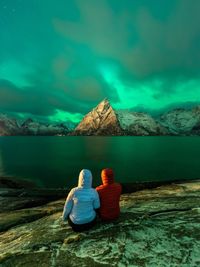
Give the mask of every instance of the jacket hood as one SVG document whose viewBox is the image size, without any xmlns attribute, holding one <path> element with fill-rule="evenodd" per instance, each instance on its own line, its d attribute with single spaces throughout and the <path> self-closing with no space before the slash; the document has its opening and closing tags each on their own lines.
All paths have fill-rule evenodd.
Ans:
<svg viewBox="0 0 200 267">
<path fill-rule="evenodd" d="M 103 169 L 101 173 L 102 182 L 104 185 L 109 184 L 115 183 L 114 182 L 114 174 L 112 169 L 106 168 L 108 169 Z"/>
<path fill-rule="evenodd" d="M 92 175 L 91 171 L 87 169 L 83 169 L 83 171 L 82 169 L 79 175 L 78 187 L 89 188 L 93 187 L 92 186 Z"/>
</svg>

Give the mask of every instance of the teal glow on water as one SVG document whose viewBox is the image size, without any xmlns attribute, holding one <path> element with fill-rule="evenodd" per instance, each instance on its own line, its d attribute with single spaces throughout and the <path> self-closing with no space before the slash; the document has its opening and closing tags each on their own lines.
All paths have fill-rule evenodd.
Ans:
<svg viewBox="0 0 200 267">
<path fill-rule="evenodd" d="M 100 182 L 100 173 L 102 168 L 110 167 L 114 169 L 116 180 L 123 182 L 146 181 L 155 181 L 181 179 L 196 179 L 200 177 L 200 137 L 0 137 L 0 175 L 10 175 L 33 180 L 41 186 L 50 187 L 70 187 L 76 185 L 79 171 L 84 168 L 91 169 L 94 177 L 94 186 Z"/>
</svg>

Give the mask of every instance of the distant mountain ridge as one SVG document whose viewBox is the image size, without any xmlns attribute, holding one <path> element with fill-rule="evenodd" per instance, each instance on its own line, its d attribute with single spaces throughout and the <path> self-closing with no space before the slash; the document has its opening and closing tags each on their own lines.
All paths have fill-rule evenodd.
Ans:
<svg viewBox="0 0 200 267">
<path fill-rule="evenodd" d="M 180 109 L 175 109 L 164 114 L 160 117 L 160 122 L 171 134 L 180 135 L 200 135 L 200 105 L 190 109 L 184 109 L 178 108 Z"/>
<path fill-rule="evenodd" d="M 158 135 L 165 135 L 169 134 L 169 133 L 165 127 L 164 127 L 150 115 L 146 113 L 136 112 L 121 111 L 117 111 L 116 113 L 121 127 L 126 134 L 127 135 L 133 135 L 140 136 L 153 135 L 151 136 Z"/>
<path fill-rule="evenodd" d="M 56 124 L 48 124 L 42 123 L 29 119 L 20 124 L 16 119 L 13 119 L 4 114 L 0 114 L 0 135 L 65 135 L 78 135 L 93 136 L 91 135 L 116 136 L 128 135 L 137 136 L 151 136 L 174 135 L 181 136 L 179 135 L 187 136 L 200 135 L 200 105 L 190 109 L 177 108 L 167 112 L 158 117 L 154 117 L 147 113 L 143 112 L 132 112 L 124 110 L 114 110 L 107 99 L 104 99 L 84 117 L 78 125 L 74 129 L 66 123 Z"/>
<path fill-rule="evenodd" d="M 151 116 L 145 113 L 134 112 L 124 111 L 115 111 L 111 106 L 108 100 L 104 99 L 99 105 L 86 115 L 83 119 L 75 129 L 73 133 L 75 135 L 138 135 L 136 136 L 145 135 L 165 135 L 169 133 L 160 123 L 155 121 Z"/>
<path fill-rule="evenodd" d="M 100 104 L 87 114 L 75 129 L 71 135 L 123 135 L 146 136 L 175 135 L 200 135 L 200 106 L 190 109 L 175 109 L 171 111 L 167 112 L 156 118 L 155 118 L 148 114 L 143 112 L 132 112 L 124 110 L 123 111 L 117 110 L 115 111 L 111 106 L 108 100 L 104 99 Z"/>
<path fill-rule="evenodd" d="M 17 121 L 18 120 L 9 117 L 5 114 L 0 114 L 0 136 L 15 135 L 21 134 L 20 133 L 20 126 Z"/>
<path fill-rule="evenodd" d="M 0 136 L 24 135 L 37 135 L 44 136 L 48 135 L 52 136 L 57 135 L 66 135 L 70 132 L 69 131 L 68 127 L 64 124 L 63 123 L 59 124 L 48 124 L 37 122 L 31 119 L 30 118 L 26 120 L 21 124 L 15 119 L 11 118 L 4 114 L 0 114 Z"/>
<path fill-rule="evenodd" d="M 62 123 L 60 124 L 47 124 L 36 122 L 31 119 L 27 119 L 21 126 L 22 133 L 25 135 L 63 135 L 67 135 L 69 131 L 68 127 Z"/>
</svg>

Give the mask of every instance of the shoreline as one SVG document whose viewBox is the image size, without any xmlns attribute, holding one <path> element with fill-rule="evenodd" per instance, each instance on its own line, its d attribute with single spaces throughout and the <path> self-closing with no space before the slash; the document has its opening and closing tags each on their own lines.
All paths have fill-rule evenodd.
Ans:
<svg viewBox="0 0 200 267">
<path fill-rule="evenodd" d="M 47 204 L 52 201 L 56 201 L 60 199 L 66 199 L 67 196 L 71 188 L 50 188 L 40 187 L 31 181 L 23 179 L 16 179 L 13 177 L 0 177 L 0 196 L 1 200 L 0 205 L 0 211 L 8 211 L 19 210 L 28 208 L 32 208 L 43 205 Z M 129 194 L 139 193 L 145 190 L 150 190 L 148 191 L 156 190 L 163 187 L 169 187 L 177 186 L 184 183 L 190 184 L 195 183 L 200 183 L 200 178 L 195 180 L 176 180 L 172 181 L 150 182 L 121 183 L 122 187 L 122 196 Z"/>
<path fill-rule="evenodd" d="M 31 194 L 31 190 L 33 195 L 32 196 L 36 195 L 37 191 L 39 195 L 41 191 L 42 196 L 46 191 L 48 197 L 51 191 L 55 197 L 57 193 L 59 198 L 60 197 L 63 191 L 66 195 L 66 191 L 67 193 L 72 189 L 69 187 L 64 188 L 62 187 L 42 187 L 38 185 L 33 181 L 28 179 L 23 179 L 16 177 L 18 178 L 11 176 L 0 176 L 0 190 L 3 188 L 11 189 L 15 189 L 20 191 L 25 190 L 27 193 L 27 195 Z M 120 183 L 122 186 L 122 194 L 137 192 L 138 191 L 148 189 L 152 189 L 160 186 L 167 185 L 184 183 L 188 183 L 196 181 L 200 181 L 200 177 L 196 179 L 177 179 L 173 180 L 155 181 L 144 181 L 128 182 L 124 182 Z M 56 194 L 54 193 L 53 193 L 55 190 Z"/>
</svg>

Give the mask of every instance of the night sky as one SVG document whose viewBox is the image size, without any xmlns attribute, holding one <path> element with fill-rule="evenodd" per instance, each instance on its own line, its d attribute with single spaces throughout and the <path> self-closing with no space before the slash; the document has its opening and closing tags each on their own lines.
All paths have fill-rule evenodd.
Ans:
<svg viewBox="0 0 200 267">
<path fill-rule="evenodd" d="M 108 98 L 114 108 L 153 112 L 157 113 L 175 107 L 188 106 L 200 103 L 200 0 L 53 0 L 0 0 L 0 112 L 9 114 L 21 119 L 29 117 L 41 120 L 56 121 L 65 121 L 70 120 L 77 122 L 104 98 Z"/>
</svg>

